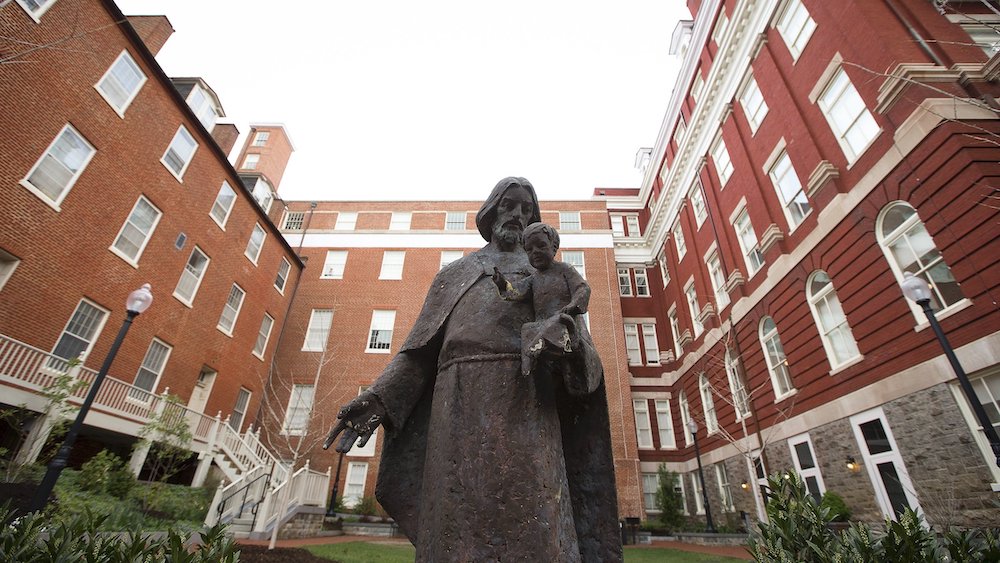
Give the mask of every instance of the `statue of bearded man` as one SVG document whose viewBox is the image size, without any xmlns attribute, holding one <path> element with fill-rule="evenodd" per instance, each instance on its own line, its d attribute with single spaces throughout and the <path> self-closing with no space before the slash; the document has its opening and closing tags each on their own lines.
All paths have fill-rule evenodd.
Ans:
<svg viewBox="0 0 1000 563">
<path fill-rule="evenodd" d="M 622 560 L 616 492 L 602 367 L 589 333 L 581 321 L 570 327 L 570 350 L 548 350 L 547 364 L 561 363 L 560 369 L 525 376 L 521 374 L 521 326 L 536 319 L 530 300 L 518 302 L 501 300 L 491 277 L 496 267 L 512 283 L 534 273 L 520 242 L 524 227 L 541 219 L 535 188 L 524 178 L 508 177 L 499 182 L 476 216 L 477 228 L 489 244 L 443 268 L 434 279 L 421 312 L 404 345 L 370 389 L 341 409 L 326 445 L 341 437 L 336 451 L 347 452 L 356 441 L 362 446 L 381 423 L 386 429 L 375 497 L 416 547 L 416 561 L 515 561 L 610 562 Z"/>
</svg>

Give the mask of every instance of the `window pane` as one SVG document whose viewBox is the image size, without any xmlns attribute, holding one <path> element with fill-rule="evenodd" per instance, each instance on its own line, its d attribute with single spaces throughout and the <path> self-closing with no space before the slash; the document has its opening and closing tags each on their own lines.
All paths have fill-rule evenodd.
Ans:
<svg viewBox="0 0 1000 563">
<path fill-rule="evenodd" d="M 881 419 L 875 419 L 861 424 L 860 428 L 864 437 L 867 447 L 871 455 L 893 451 L 880 420 Z"/>
</svg>

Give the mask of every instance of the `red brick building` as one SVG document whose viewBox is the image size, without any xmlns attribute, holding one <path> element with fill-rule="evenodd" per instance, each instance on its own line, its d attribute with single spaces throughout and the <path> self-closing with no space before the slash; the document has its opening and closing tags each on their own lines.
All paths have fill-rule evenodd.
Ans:
<svg viewBox="0 0 1000 563">
<path fill-rule="evenodd" d="M 215 92 L 200 78 L 168 79 L 153 57 L 173 29 L 164 17 L 125 18 L 112 2 L 9 2 L 0 9 L 1 40 L 0 91 L 5 111 L 0 112 L 0 186 L 6 203 L 0 211 L 0 386 L 3 404 L 45 410 L 39 391 L 71 358 L 84 357 L 79 375 L 88 380 L 101 365 L 125 315 L 125 299 L 131 291 L 148 282 L 155 298 L 151 308 L 135 320 L 87 423 L 78 458 L 106 445 L 126 456 L 137 432 L 160 405 L 158 395 L 168 390 L 189 408 L 198 448 L 204 448 L 217 412 L 238 432 L 248 427 L 256 414 L 276 345 L 302 265 L 227 159 L 237 135 L 234 125 L 215 123 L 224 113 Z M 279 127 L 272 134 L 285 161 L 291 149 Z M 34 431 L 46 432 L 37 418 Z M 21 452 L 27 460 L 36 452 Z"/>
<path fill-rule="evenodd" d="M 985 408 L 996 417 L 1000 395 L 1000 314 L 994 298 L 1000 282 L 996 265 L 998 160 L 998 14 L 984 3 L 887 0 L 860 2 L 718 0 L 688 3 L 695 20 L 679 24 L 671 44 L 684 63 L 641 188 L 631 191 L 598 190 L 609 206 L 621 281 L 622 309 L 647 513 L 654 514 L 655 471 L 661 463 L 681 476 L 686 512 L 704 519 L 688 420 L 696 421 L 708 496 L 716 524 L 739 525 L 739 512 L 762 516 L 761 474 L 797 469 L 817 496 L 828 490 L 844 496 L 856 519 L 879 520 L 909 506 L 922 512 L 932 524 L 986 525 L 997 521 L 996 496 L 1000 471 L 920 307 L 904 299 L 899 286 L 904 271 L 924 278 L 934 286 L 934 306 Z"/>
</svg>

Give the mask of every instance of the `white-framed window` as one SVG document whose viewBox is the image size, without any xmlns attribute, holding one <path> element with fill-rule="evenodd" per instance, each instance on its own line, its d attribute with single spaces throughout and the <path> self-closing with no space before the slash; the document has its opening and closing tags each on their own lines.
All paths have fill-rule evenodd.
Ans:
<svg viewBox="0 0 1000 563">
<path fill-rule="evenodd" d="M 105 100 L 120 117 L 124 117 L 124 113 L 141 88 L 147 78 L 128 52 L 123 50 L 95 86 L 98 91 Z"/>
<path fill-rule="evenodd" d="M 158 339 L 154 337 L 135 376 L 133 386 L 146 392 L 144 393 L 134 389 L 130 391 L 129 398 L 143 402 L 149 402 L 150 394 L 155 393 L 156 384 L 161 376 L 172 349 L 171 347 Z"/>
<path fill-rule="evenodd" d="M 396 311 L 390 310 L 373 310 L 372 317 L 367 345 L 365 353 L 390 353 Z"/>
<path fill-rule="evenodd" d="M 232 336 L 233 330 L 244 300 L 245 294 L 244 290 L 234 283 L 228 295 L 218 322 L 217 328 L 227 335 Z"/>
<path fill-rule="evenodd" d="M 182 181 L 183 176 L 194 155 L 198 145 L 184 125 L 180 125 L 164 154 L 161 158 L 160 162 L 180 181 Z"/>
<path fill-rule="evenodd" d="M 620 215 L 611 215 L 610 217 L 611 225 L 613 236 L 624 237 L 626 233 L 625 229 L 624 216 Z"/>
<path fill-rule="evenodd" d="M 668 312 L 668 318 L 670 323 L 675 356 L 676 360 L 680 358 L 682 353 L 681 340 L 681 334 L 678 316 L 676 306 L 672 306 Z"/>
<path fill-rule="evenodd" d="M 843 68 L 839 68 L 817 101 L 820 108 L 845 154 L 848 162 L 852 163 L 871 145 L 881 130 Z"/>
<path fill-rule="evenodd" d="M 1000 432 L 1000 371 L 989 370 L 984 376 L 970 378 L 970 382 L 977 398 L 985 411 L 995 430 Z M 984 460 L 989 464 L 995 459 L 983 426 L 968 406 L 968 400 L 959 400 L 960 410 L 964 413 L 968 423 L 984 456 Z M 995 481 L 999 472 L 995 466 L 991 466 Z"/>
<path fill-rule="evenodd" d="M 441 253 L 439 270 L 443 268 L 449 264 L 463 257 L 464 252 L 460 250 L 442 250 Z"/>
<path fill-rule="evenodd" d="M 17 0 L 18 4 L 29 14 L 36 23 L 40 22 L 41 15 L 51 7 L 57 0 Z"/>
<path fill-rule="evenodd" d="M 14 255 L 1 249 L 0 250 L 0 289 L 1 291 L 14 272 L 21 260 Z"/>
<path fill-rule="evenodd" d="M 686 123 L 682 113 L 678 118 L 673 137 L 674 141 L 679 147 L 686 131 Z"/>
<path fill-rule="evenodd" d="M 797 60 L 801 54 L 816 28 L 816 24 L 803 4 L 800 0 L 789 0 L 786 4 L 785 10 L 779 19 L 776 27 L 792 55 L 793 60 Z"/>
<path fill-rule="evenodd" d="M 618 268 L 617 271 L 620 295 L 624 297 L 628 297 L 632 296 L 631 278 L 630 273 L 628 268 Z"/>
<path fill-rule="evenodd" d="M 885 206 L 878 216 L 876 231 L 878 241 L 894 275 L 900 284 L 904 279 L 904 274 L 908 273 L 924 279 L 931 287 L 931 306 L 937 310 L 947 309 L 964 299 L 961 288 L 914 208 L 904 201 L 896 201 Z M 922 307 L 908 299 L 905 299 L 914 315 L 919 320 L 923 318 Z"/>
<path fill-rule="evenodd" d="M 227 181 L 223 181 L 219 191 L 209 214 L 219 227 L 224 229 L 227 222 L 236 199 L 236 194 Z"/>
<path fill-rule="evenodd" d="M 673 426 L 669 400 L 664 399 L 654 401 L 660 446 L 660 449 L 676 449 L 676 441 Z"/>
<path fill-rule="evenodd" d="M 641 366 L 642 362 L 638 331 L 638 325 L 635 323 L 624 323 L 624 330 L 627 356 L 629 365 L 637 366 Z"/>
<path fill-rule="evenodd" d="M 181 302 L 189 306 L 193 304 L 193 300 L 203 279 L 208 266 L 210 262 L 209 258 L 199 247 L 195 246 L 192 251 L 182 271 L 173 295 L 178 298 Z"/>
<path fill-rule="evenodd" d="M 709 277 L 719 311 L 720 311 L 730 303 L 730 298 L 725 288 L 726 282 L 725 274 L 722 269 L 721 262 L 718 252 L 713 252 L 706 262 L 708 269 Z"/>
<path fill-rule="evenodd" d="M 988 58 L 1000 52 L 1000 15 L 972 14 L 946 14 L 946 18 L 960 26 L 969 36 L 972 44 L 982 49 Z"/>
<path fill-rule="evenodd" d="M 641 233 L 638 215 L 636 214 L 630 214 L 624 216 L 626 224 L 628 236 L 633 237 L 640 237 Z"/>
<path fill-rule="evenodd" d="M 256 170 L 260 158 L 260 154 L 256 153 L 249 153 L 245 155 L 245 157 L 241 169 L 252 170 Z"/>
<path fill-rule="evenodd" d="M 644 352 L 646 356 L 646 365 L 651 366 L 660 366 L 659 350 L 657 340 L 655 324 L 642 324 L 641 327 Z"/>
<path fill-rule="evenodd" d="M 716 433 L 719 429 L 717 416 L 714 401 L 712 386 L 705 373 L 699 374 L 699 388 L 705 420 L 706 430 L 708 434 Z"/>
<path fill-rule="evenodd" d="M 661 273 L 662 281 L 664 288 L 669 284 L 670 278 L 666 255 L 664 251 L 662 251 L 658 257 L 658 262 Z"/>
<path fill-rule="evenodd" d="M 348 253 L 346 250 L 331 250 L 327 252 L 320 278 L 325 279 L 342 279 L 344 275 Z"/>
<path fill-rule="evenodd" d="M 195 84 L 188 96 L 186 101 L 205 129 L 210 132 L 213 130 L 219 115 L 219 110 L 217 109 L 214 101 L 207 91 L 198 84 Z"/>
<path fill-rule="evenodd" d="M 266 234 L 263 228 L 260 224 L 255 223 L 255 225 L 250 236 L 245 252 L 245 256 L 256 265 L 265 240 Z"/>
<path fill-rule="evenodd" d="M 258 177 L 255 183 L 251 194 L 254 200 L 265 213 L 269 212 L 270 207 L 274 199 L 274 192 L 269 182 L 262 177 Z"/>
<path fill-rule="evenodd" d="M 703 493 L 699 479 L 696 471 L 689 473 L 690 481 L 694 492 L 693 499 L 695 506 L 695 513 L 700 515 L 705 513 L 703 497 Z"/>
<path fill-rule="evenodd" d="M 789 224 L 790 230 L 794 230 L 810 212 L 811 208 L 787 151 L 783 151 L 768 171 L 769 176 L 782 203 L 784 213 Z"/>
<path fill-rule="evenodd" d="M 633 399 L 633 407 L 635 420 L 638 448 L 652 449 L 653 445 L 652 432 L 647 399 Z"/>
<path fill-rule="evenodd" d="M 689 515 L 690 513 L 688 505 L 687 496 L 683 481 L 683 474 L 676 474 L 674 478 L 674 491 L 680 495 L 682 502 L 683 515 Z"/>
<path fill-rule="evenodd" d="M 720 181 L 720 186 L 725 186 L 732 175 L 734 168 L 726 145 L 721 136 L 716 142 L 712 149 L 712 155 Z"/>
<path fill-rule="evenodd" d="M 876 493 L 876 498 L 884 516 L 895 519 L 908 507 L 922 515 L 922 511 L 914 488 L 883 410 L 879 407 L 850 417 L 852 428 L 863 458 L 863 462 Z"/>
<path fill-rule="evenodd" d="M 291 266 L 289 262 L 286 258 L 282 257 L 281 261 L 277 270 L 274 286 L 282 295 L 284 293 L 284 289 L 287 282 Z"/>
<path fill-rule="evenodd" d="M 740 95 L 740 101 L 751 128 L 752 133 L 756 133 L 761 124 L 768 112 L 768 107 L 760 90 L 757 82 L 751 73 Z"/>
<path fill-rule="evenodd" d="M 685 446 L 690 446 L 693 442 L 693 437 L 688 428 L 691 418 L 689 402 L 686 395 L 686 392 L 682 389 L 679 393 L 678 401 L 681 417 L 681 429 L 685 439 Z"/>
<path fill-rule="evenodd" d="M 136 267 L 143 251 L 150 239 L 162 214 L 159 210 L 143 196 L 140 196 L 122 226 L 115 240 L 109 249 L 115 254 Z"/>
<path fill-rule="evenodd" d="M 337 216 L 334 228 L 334 230 L 341 231 L 351 231 L 355 229 L 357 218 L 357 212 L 352 212 L 340 211 Z"/>
<path fill-rule="evenodd" d="M 52 355 L 65 360 L 71 360 L 88 354 L 101 331 L 108 314 L 108 311 L 89 301 L 84 299 L 79 302 L 52 351 Z M 68 366 L 63 364 L 57 367 L 65 370 Z M 55 367 L 55 362 L 49 361 L 49 367 Z"/>
<path fill-rule="evenodd" d="M 58 211 L 60 205 L 97 150 L 77 131 L 68 123 L 62 129 L 28 173 L 20 183 L 44 202 Z"/>
<path fill-rule="evenodd" d="M 782 399 L 795 391 L 791 378 L 787 360 L 776 325 L 772 317 L 768 316 L 760 320 L 759 335 L 776 400 Z"/>
<path fill-rule="evenodd" d="M 351 461 L 348 465 L 343 497 L 343 502 L 345 506 L 352 507 L 358 503 L 364 495 L 368 469 L 368 462 L 357 462 Z"/>
<path fill-rule="evenodd" d="M 821 501 L 825 488 L 822 476 L 809 435 L 805 433 L 788 439 L 788 444 L 793 462 L 796 470 L 802 478 L 809 493 L 813 496 L 817 503 Z"/>
<path fill-rule="evenodd" d="M 704 329 L 703 325 L 700 319 L 701 309 L 698 301 L 696 289 L 692 280 L 686 287 L 684 291 L 689 310 L 692 320 L 693 331 L 695 340 L 701 335 Z"/>
<path fill-rule="evenodd" d="M 450 211 L 446 213 L 445 230 L 465 230 L 466 228 L 467 212 L 454 212 Z"/>
<path fill-rule="evenodd" d="M 229 424 L 232 429 L 238 432 L 241 430 L 250 401 L 251 393 L 248 389 L 241 387 L 238 391 L 237 397 L 232 411 L 229 418 Z"/>
<path fill-rule="evenodd" d="M 681 261 L 686 253 L 686 244 L 681 223 L 677 222 L 674 226 L 671 231 L 678 257 L 678 262 Z"/>
<path fill-rule="evenodd" d="M 299 231 L 303 229 L 305 218 L 305 211 L 288 211 L 285 216 L 283 227 L 286 230 Z"/>
<path fill-rule="evenodd" d="M 807 284 L 807 298 L 818 329 L 825 350 L 833 370 L 859 357 L 860 353 L 845 314 L 831 280 L 825 271 L 820 270 L 813 273 L 809 278 Z"/>
<path fill-rule="evenodd" d="M 329 337 L 334 311 L 327 309 L 313 309 L 310 318 L 306 333 L 305 339 L 302 347 L 302 351 L 325 351 Z"/>
<path fill-rule="evenodd" d="M 561 252 L 562 260 L 568 264 L 572 265 L 583 278 L 586 279 L 586 275 L 583 251 L 576 251 L 562 250 Z"/>
<path fill-rule="evenodd" d="M 402 276 L 405 258 L 405 251 L 391 251 L 387 250 L 383 252 L 383 256 L 379 278 L 385 280 L 401 280 Z"/>
<path fill-rule="evenodd" d="M 728 477 L 728 473 L 726 468 L 724 462 L 719 462 L 714 465 L 714 471 L 724 512 L 732 512 L 735 510 L 731 488 Z"/>
<path fill-rule="evenodd" d="M 392 212 L 390 220 L 389 230 L 394 231 L 405 231 L 410 229 L 412 218 L 412 212 Z"/>
<path fill-rule="evenodd" d="M 253 144 L 254 147 L 261 147 L 266 146 L 269 139 L 269 131 L 259 131 L 255 133 Z"/>
<path fill-rule="evenodd" d="M 751 276 L 761 269 L 764 264 L 764 259 L 760 249 L 758 240 L 746 209 L 743 209 L 738 215 L 733 224 L 749 275 Z"/>
<path fill-rule="evenodd" d="M 644 510 L 647 512 L 658 512 L 657 499 L 657 493 L 659 486 L 659 480 L 658 473 L 641 473 L 642 482 L 643 500 Z"/>
<path fill-rule="evenodd" d="M 294 384 L 291 391 L 284 419 L 282 430 L 284 434 L 295 436 L 305 435 L 308 429 L 315 397 L 315 385 Z"/>
<path fill-rule="evenodd" d="M 560 226 L 560 230 L 577 231 L 582 230 L 580 212 L 576 211 L 559 211 Z"/>
<path fill-rule="evenodd" d="M 750 415 L 750 409 L 749 396 L 743 376 L 740 367 L 739 356 L 735 355 L 729 350 L 727 350 L 725 356 L 726 371 L 737 421 L 744 419 Z"/>
<path fill-rule="evenodd" d="M 262 360 L 269 340 L 270 333 L 274 323 L 274 319 L 269 314 L 264 313 L 252 353 L 255 356 Z"/>
<path fill-rule="evenodd" d="M 700 102 L 703 91 L 704 90 L 705 82 L 702 76 L 701 68 L 695 71 L 695 76 L 690 90 L 690 94 L 696 104 Z"/>
<path fill-rule="evenodd" d="M 708 216 L 707 206 L 701 187 L 700 182 L 696 181 L 693 187 L 689 197 L 694 215 L 696 220 L 696 225 L 699 230 Z"/>
<path fill-rule="evenodd" d="M 636 287 L 636 296 L 641 297 L 650 297 L 650 293 L 647 274 L 645 268 L 635 268 L 634 270 Z"/>
</svg>

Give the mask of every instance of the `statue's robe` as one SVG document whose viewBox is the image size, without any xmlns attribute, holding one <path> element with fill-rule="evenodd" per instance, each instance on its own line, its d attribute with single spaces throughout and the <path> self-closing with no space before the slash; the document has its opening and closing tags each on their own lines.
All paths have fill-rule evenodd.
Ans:
<svg viewBox="0 0 1000 563">
<path fill-rule="evenodd" d="M 418 319 L 401 350 L 370 389 L 386 408 L 386 434 L 376 492 L 377 499 L 417 547 L 417 561 L 563 561 L 610 562 L 622 560 L 615 485 L 602 366 L 586 328 L 579 322 L 580 344 L 566 359 L 560 380 L 544 373 L 521 376 L 520 326 L 535 319 L 530 304 L 501 301 L 490 278 L 495 265 L 511 280 L 522 279 L 533 271 L 522 252 L 498 253 L 488 247 L 446 266 L 435 278 Z"/>
</svg>

